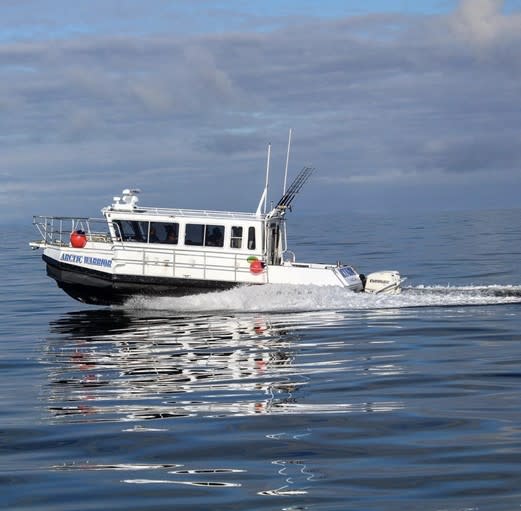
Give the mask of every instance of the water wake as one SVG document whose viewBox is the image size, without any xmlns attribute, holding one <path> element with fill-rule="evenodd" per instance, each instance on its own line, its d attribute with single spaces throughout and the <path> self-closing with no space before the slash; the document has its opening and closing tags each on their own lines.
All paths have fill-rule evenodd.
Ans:
<svg viewBox="0 0 521 511">
<path fill-rule="evenodd" d="M 287 312 L 333 310 L 359 310 L 424 307 L 495 305 L 517 303 L 521 303 L 521 285 L 457 286 L 421 286 L 405 287 L 400 295 L 378 295 L 352 292 L 348 290 L 330 287 L 281 285 L 271 285 L 241 287 L 226 291 L 181 297 L 134 297 L 124 305 L 124 309 L 155 310 L 173 310 L 181 312 L 220 312 L 224 311 L 243 312 Z"/>
</svg>

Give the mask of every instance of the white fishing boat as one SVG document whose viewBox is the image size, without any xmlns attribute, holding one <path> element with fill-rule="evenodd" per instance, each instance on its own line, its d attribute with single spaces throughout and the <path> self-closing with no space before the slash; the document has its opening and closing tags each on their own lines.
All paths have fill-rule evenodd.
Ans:
<svg viewBox="0 0 521 511">
<path fill-rule="evenodd" d="M 48 275 L 68 294 L 81 302 L 101 305 L 120 304 L 135 296 L 180 296 L 228 289 L 243 285 L 281 284 L 327 286 L 345 288 L 356 292 L 383 293 L 399 293 L 402 279 L 398 271 L 379 271 L 365 276 L 357 272 L 353 266 L 339 263 L 327 264 L 298 262 L 293 252 L 287 248 L 286 216 L 296 195 L 312 173 L 312 168 L 306 167 L 300 172 L 275 206 L 266 212 L 269 177 L 269 150 L 265 184 L 256 212 L 215 211 L 169 208 L 143 207 L 138 204 L 139 189 L 127 189 L 108 206 L 102 209 L 103 218 L 86 218 L 35 216 L 33 222 L 42 238 L 29 244 L 34 249 L 42 249 Z"/>
</svg>

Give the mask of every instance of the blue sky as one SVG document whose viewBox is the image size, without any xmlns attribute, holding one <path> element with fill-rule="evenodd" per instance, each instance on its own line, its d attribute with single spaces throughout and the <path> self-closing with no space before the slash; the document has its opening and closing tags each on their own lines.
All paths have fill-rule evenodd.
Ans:
<svg viewBox="0 0 521 511">
<path fill-rule="evenodd" d="M 87 0 L 78 0 L 67 2 L 63 0 L 31 1 L 9 2 L 3 7 L 2 37 L 3 41 L 60 38 L 89 34 L 94 35 L 119 33 L 140 34 L 169 33 L 174 23 L 177 30 L 186 33 L 214 33 L 245 29 L 263 30 L 287 24 L 287 17 L 335 18 L 372 13 L 389 12 L 418 13 L 422 14 L 443 12 L 454 6 L 454 1 L 432 0 L 367 0 L 361 1 L 317 0 L 268 0 L 260 2 L 238 0 L 232 1 L 154 1 L 150 3 L 140 0 L 111 1 Z"/>
<path fill-rule="evenodd" d="M 328 211 L 446 209 L 519 207 L 521 176 L 521 0 L 428 0 L 300 1 L 112 0 L 2 0 L 0 22 L 0 206 L 4 219 L 27 219 L 33 214 L 94 215 L 126 186 L 142 188 L 142 203 L 150 205 L 255 210 L 264 179 L 266 145 L 272 142 L 273 200 L 278 198 L 289 128 L 294 129 L 289 173 L 295 174 L 303 165 L 311 164 L 318 169 L 295 206 Z"/>
</svg>

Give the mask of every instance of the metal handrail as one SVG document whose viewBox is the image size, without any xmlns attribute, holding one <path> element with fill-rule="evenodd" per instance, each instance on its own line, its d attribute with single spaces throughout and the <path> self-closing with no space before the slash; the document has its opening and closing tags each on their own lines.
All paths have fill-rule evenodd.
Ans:
<svg viewBox="0 0 521 511">
<path fill-rule="evenodd" d="M 188 209 L 180 208 L 165 208 L 138 206 L 133 211 L 138 211 L 153 215 L 162 215 L 186 217 L 192 217 L 192 216 L 221 218 L 254 219 L 259 219 L 256 213 L 248 212 L 233 212 L 209 210 Z M 128 211 L 115 209 L 114 212 L 128 213 Z M 110 208 L 106 208 L 106 210 L 111 210 Z"/>
<path fill-rule="evenodd" d="M 174 249 L 153 249 L 149 251 L 143 251 L 136 247 L 131 247 L 127 246 L 125 251 L 119 253 L 116 264 L 113 268 L 119 265 L 138 265 L 141 269 L 141 273 L 145 275 L 145 268 L 159 265 L 171 268 L 170 272 L 173 277 L 176 272 L 186 269 L 194 269 L 194 262 L 181 262 L 177 259 L 184 254 L 190 254 L 197 258 L 201 258 L 203 260 L 195 266 L 196 269 L 202 270 L 205 278 L 207 270 L 214 270 L 218 269 L 234 275 L 235 281 L 240 273 L 249 273 L 249 265 L 244 265 L 240 268 L 238 263 L 245 254 L 237 254 L 229 252 L 222 254 L 211 253 L 201 250 L 187 250 L 181 247 L 177 247 Z M 150 261 L 146 255 L 153 255 L 166 257 L 161 261 Z M 137 251 L 141 253 L 141 257 L 134 258 L 131 254 Z M 232 264 L 222 264 L 223 259 L 227 260 Z M 129 254 L 123 257 L 123 253 Z"/>
<path fill-rule="evenodd" d="M 61 245 L 68 245 L 70 234 L 74 231 L 79 230 L 84 231 L 88 239 L 92 241 L 105 242 L 112 242 L 110 234 L 105 230 L 101 231 L 91 229 L 91 224 L 96 223 L 102 223 L 107 226 L 106 220 L 102 218 L 76 217 L 56 216 L 33 216 L 33 223 L 42 237 L 44 242 L 48 244 Z"/>
</svg>

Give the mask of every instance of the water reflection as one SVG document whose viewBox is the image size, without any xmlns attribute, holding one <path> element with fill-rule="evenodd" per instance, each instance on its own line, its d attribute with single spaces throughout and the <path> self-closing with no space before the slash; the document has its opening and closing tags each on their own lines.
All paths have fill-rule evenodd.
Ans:
<svg viewBox="0 0 521 511">
<path fill-rule="evenodd" d="M 309 403 L 299 399 L 299 394 L 315 375 L 332 374 L 336 371 L 369 372 L 373 374 L 399 374 L 401 370 L 396 355 L 369 357 L 365 355 L 359 359 L 345 358 L 346 340 L 330 339 L 303 333 L 345 323 L 347 317 L 336 312 L 298 313 L 289 314 L 175 315 L 166 316 L 165 312 L 142 312 L 104 309 L 68 313 L 50 324 L 45 361 L 48 365 L 49 384 L 46 390 L 51 417 L 61 420 L 82 422 L 127 421 L 195 416 L 214 417 L 276 413 L 339 413 L 367 411 L 388 411 L 401 407 L 398 402 L 345 402 Z M 136 424 L 127 431 L 151 431 L 148 427 Z"/>
<path fill-rule="evenodd" d="M 270 496 L 287 496 L 304 495 L 308 493 L 309 482 L 313 480 L 315 476 L 305 462 L 298 460 L 275 460 L 271 463 L 278 467 L 278 473 L 283 481 L 282 486 L 272 489 L 258 492 L 259 495 Z M 297 485 L 297 481 L 302 481 L 306 481 L 307 485 L 301 487 Z"/>
<path fill-rule="evenodd" d="M 126 473 L 130 473 L 139 472 L 147 475 L 152 472 L 159 472 L 161 478 L 152 478 L 148 477 L 123 479 L 122 482 L 129 484 L 172 484 L 193 486 L 200 487 L 217 488 L 224 487 L 229 488 L 240 487 L 241 483 L 233 481 L 221 481 L 209 480 L 207 479 L 214 476 L 219 477 L 233 476 L 244 473 L 246 471 L 241 469 L 221 468 L 187 469 L 180 464 L 141 464 L 131 463 L 109 464 L 79 463 L 57 465 L 52 467 L 53 470 L 60 471 L 114 471 Z M 195 476 L 193 480 L 187 479 L 182 480 L 178 479 L 173 479 L 171 475 L 178 476 Z"/>
</svg>

